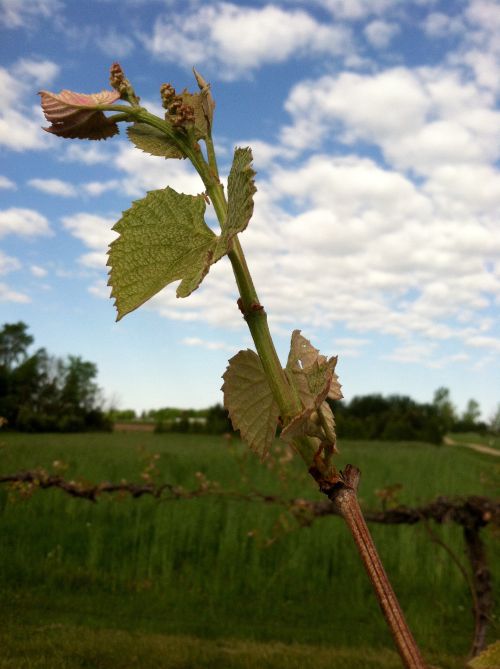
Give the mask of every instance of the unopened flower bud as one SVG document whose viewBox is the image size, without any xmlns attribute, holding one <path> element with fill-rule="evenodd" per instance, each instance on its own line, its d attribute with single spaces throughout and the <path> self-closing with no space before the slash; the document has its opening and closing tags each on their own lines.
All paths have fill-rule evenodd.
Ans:
<svg viewBox="0 0 500 669">
<path fill-rule="evenodd" d="M 125 77 L 124 73 L 119 63 L 116 62 L 111 65 L 110 71 L 110 84 L 115 90 L 119 90 L 124 81 Z"/>
<path fill-rule="evenodd" d="M 161 86 L 160 91 L 161 98 L 162 102 L 162 106 L 166 109 L 168 109 L 176 97 L 176 92 L 173 86 L 168 83 L 166 83 Z"/>
<path fill-rule="evenodd" d="M 129 102 L 134 105 L 138 105 L 140 99 L 136 96 L 133 88 L 130 82 L 126 77 L 120 64 L 116 62 L 112 64 L 110 71 L 110 84 L 120 95 L 121 99 L 127 100 Z"/>
<path fill-rule="evenodd" d="M 193 125 L 195 121 L 195 116 L 193 108 L 190 106 L 181 102 L 176 108 L 174 114 L 170 114 L 171 121 L 173 126 L 179 128 L 183 128 L 189 125 Z"/>
</svg>

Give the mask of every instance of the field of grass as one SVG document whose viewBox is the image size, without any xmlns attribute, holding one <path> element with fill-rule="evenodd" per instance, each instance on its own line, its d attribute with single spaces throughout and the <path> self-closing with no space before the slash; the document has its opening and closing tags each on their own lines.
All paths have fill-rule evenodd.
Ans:
<svg viewBox="0 0 500 669">
<path fill-rule="evenodd" d="M 95 504 L 69 497 L 58 490 L 42 491 L 25 500 L 3 489 L 0 493 L 0 669 L 153 667 L 309 667 L 303 657 L 320 653 L 314 667 L 327 666 L 325 659 L 335 653 L 337 668 L 398 667 L 388 635 L 351 540 L 339 518 L 323 518 L 309 527 L 286 533 L 290 520 L 283 519 L 279 508 L 266 504 L 217 498 L 163 502 L 147 498 L 102 498 Z M 99 435 L 20 435 L 5 433 L 0 437 L 0 475 L 41 465 L 49 470 L 56 459 L 68 464 L 65 477 L 90 481 L 136 481 L 153 453 L 160 455 L 157 464 L 161 480 L 188 487 L 195 485 L 197 471 L 220 483 L 223 488 L 319 498 L 299 461 L 288 463 L 290 474 L 284 482 L 239 445 L 229 447 L 223 438 L 182 435 L 127 434 Z M 373 534 L 414 633 L 428 654 L 442 667 L 457 667 L 467 651 L 472 628 L 469 597 L 463 578 L 444 550 L 431 543 L 424 527 L 373 527 Z M 498 460 L 470 451 L 419 444 L 345 442 L 340 462 L 357 464 L 363 472 L 360 496 L 368 509 L 380 504 L 374 490 L 396 483 L 403 485 L 398 501 L 410 504 L 427 502 L 437 495 L 496 494 L 500 483 Z M 461 531 L 453 526 L 437 528 L 440 537 L 463 556 Z M 495 564 L 494 581 L 500 584 L 500 567 Z M 495 537 L 487 536 L 491 554 Z M 295 644 L 285 652 L 280 644 Z M 154 661 L 167 651 L 169 657 Z"/>
<path fill-rule="evenodd" d="M 500 437 L 491 435 L 482 435 L 475 433 L 451 433 L 449 436 L 453 441 L 458 443 L 473 444 L 478 444 L 487 446 L 491 448 L 495 448 L 500 450 Z"/>
</svg>

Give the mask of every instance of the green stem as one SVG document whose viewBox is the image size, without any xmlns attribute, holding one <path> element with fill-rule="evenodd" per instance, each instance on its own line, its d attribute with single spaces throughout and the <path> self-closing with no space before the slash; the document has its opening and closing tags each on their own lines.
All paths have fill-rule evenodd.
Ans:
<svg viewBox="0 0 500 669">
<path fill-rule="evenodd" d="M 215 150 L 212 138 L 210 133 L 206 138 L 205 142 L 207 150 L 208 164 L 212 171 L 215 178 L 219 181 L 219 174 L 216 157 Z"/>
<path fill-rule="evenodd" d="M 280 409 L 282 419 L 286 421 L 301 411 L 301 407 L 287 379 L 276 351 L 268 325 L 266 312 L 260 303 L 259 298 L 247 265 L 244 253 L 238 238 L 235 236 L 232 241 L 232 249 L 228 254 L 233 270 L 240 295 L 240 308 L 247 323 L 273 393 Z M 206 174 L 210 167 L 206 164 L 198 170 L 203 180 L 216 212 L 221 228 L 225 227 L 227 212 L 227 204 L 221 183 L 210 173 Z"/>
</svg>

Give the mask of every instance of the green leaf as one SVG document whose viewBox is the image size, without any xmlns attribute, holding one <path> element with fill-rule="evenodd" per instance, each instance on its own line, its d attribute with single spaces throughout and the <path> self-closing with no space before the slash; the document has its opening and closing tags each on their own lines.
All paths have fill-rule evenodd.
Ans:
<svg viewBox="0 0 500 669">
<path fill-rule="evenodd" d="M 185 297 L 198 287 L 213 261 L 214 251 L 218 238 L 204 222 L 205 202 L 203 197 L 180 194 L 168 187 L 163 190 L 151 191 L 144 199 L 134 202 L 131 208 L 127 210 L 113 228 L 120 235 L 110 246 L 108 264 L 111 268 L 108 282 L 111 287 L 118 313 L 118 320 L 144 303 L 169 283 L 181 279 L 177 292 L 178 297 Z"/>
<path fill-rule="evenodd" d="M 228 178 L 228 211 L 225 225 L 215 252 L 215 258 L 219 259 L 230 250 L 232 237 L 245 230 L 252 216 L 254 207 L 253 196 L 256 191 L 254 180 L 256 174 L 251 165 L 253 159 L 251 149 L 247 148 L 236 148 L 231 169 Z"/>
<path fill-rule="evenodd" d="M 135 146 L 144 152 L 154 156 L 159 156 L 169 158 L 181 159 L 185 157 L 177 146 L 163 133 L 145 123 L 136 123 L 127 128 L 127 134 L 129 138 Z"/>
<path fill-rule="evenodd" d="M 228 210 L 225 228 L 229 234 L 233 235 L 243 231 L 247 226 L 252 216 L 254 208 L 253 196 L 256 191 L 254 179 L 256 174 L 252 166 L 253 158 L 251 148 L 236 148 L 231 169 L 228 178 Z"/>
<path fill-rule="evenodd" d="M 496 641 L 485 649 L 483 652 L 468 663 L 468 667 L 472 669 L 500 669 L 500 641 Z"/>
<path fill-rule="evenodd" d="M 224 382 L 222 389 L 224 393 L 224 405 L 228 411 L 234 428 L 240 431 L 242 439 L 257 453 L 264 458 L 271 446 L 275 436 L 279 414 L 279 408 L 273 397 L 272 392 L 264 372 L 260 359 L 256 353 L 250 350 L 241 351 L 229 360 L 229 364 L 223 376 Z"/>
</svg>

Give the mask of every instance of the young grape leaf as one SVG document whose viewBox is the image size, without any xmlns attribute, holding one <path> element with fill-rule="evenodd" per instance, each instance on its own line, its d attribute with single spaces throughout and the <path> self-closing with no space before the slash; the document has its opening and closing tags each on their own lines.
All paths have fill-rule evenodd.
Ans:
<svg viewBox="0 0 500 669">
<path fill-rule="evenodd" d="M 256 353 L 248 349 L 241 351 L 229 360 L 229 364 L 223 376 L 224 382 L 222 388 L 224 395 L 224 405 L 229 413 L 234 429 L 239 430 L 242 438 L 254 451 L 264 458 L 271 446 L 275 436 L 279 414 L 279 408 L 273 397 L 272 392 L 264 372 L 261 361 Z"/>
<path fill-rule="evenodd" d="M 341 385 L 338 381 L 338 377 L 334 371 L 338 359 L 335 357 L 329 360 L 314 347 L 309 340 L 304 337 L 298 329 L 292 333 L 291 346 L 287 364 L 287 369 L 295 372 L 309 367 L 317 361 L 321 365 L 328 363 L 332 368 L 332 377 L 330 386 L 327 397 L 334 400 L 338 400 L 342 399 Z M 303 381 L 296 377 L 297 381 L 304 386 Z M 307 392 L 304 387 L 302 392 Z"/>
<path fill-rule="evenodd" d="M 253 159 L 251 149 L 248 147 L 244 149 L 236 148 L 231 169 L 228 178 L 228 209 L 226 223 L 220 237 L 215 253 L 215 259 L 217 260 L 230 250 L 231 239 L 246 228 L 252 216 L 254 207 L 253 196 L 256 191 L 254 180 L 255 172 L 251 165 Z"/>
<path fill-rule="evenodd" d="M 328 403 L 325 400 L 316 410 L 312 407 L 305 408 L 288 423 L 281 433 L 281 438 L 287 442 L 292 441 L 296 438 L 302 436 L 312 437 L 318 440 L 317 445 L 328 443 L 332 448 L 332 452 L 337 452 L 336 443 L 335 421 L 333 413 Z"/>
<path fill-rule="evenodd" d="M 490 645 L 481 653 L 470 661 L 467 666 L 473 669 L 500 669 L 500 641 L 497 641 Z"/>
<path fill-rule="evenodd" d="M 108 264 L 110 268 L 109 282 L 118 312 L 118 320 L 141 305 L 172 281 L 183 279 L 177 290 L 177 296 L 185 297 L 197 288 L 209 269 L 218 238 L 204 222 L 205 202 L 203 197 L 180 194 L 168 187 L 166 189 L 149 192 L 146 197 L 133 203 L 112 229 L 121 235 L 110 244 Z"/>
<path fill-rule="evenodd" d="M 286 370 L 291 381 L 296 388 L 304 408 L 318 408 L 330 393 L 337 358 L 333 357 L 329 359 L 319 353 L 301 334 L 299 330 L 295 330 L 292 334 L 291 347 L 287 363 Z"/>
<path fill-rule="evenodd" d="M 335 447 L 336 441 L 336 427 L 334 415 L 330 406 L 328 402 L 324 401 L 320 406 L 318 410 L 319 415 L 321 424 L 327 441 Z"/>
<path fill-rule="evenodd" d="M 252 167 L 253 156 L 250 147 L 244 148 L 236 148 L 234 154 L 233 163 L 228 178 L 228 210 L 226 224 L 226 230 L 232 235 L 242 232 L 247 226 L 252 216 L 254 207 L 253 195 L 256 191 L 254 179 L 256 174 Z"/>
<path fill-rule="evenodd" d="M 98 140 L 107 138 L 117 134 L 119 130 L 117 124 L 105 116 L 99 108 L 100 106 L 113 104 L 121 96 L 118 92 L 105 90 L 99 93 L 89 95 L 76 93 L 68 90 L 64 90 L 57 94 L 46 91 L 40 91 L 42 109 L 43 109 L 46 119 L 53 125 L 43 130 L 64 138 L 72 138 Z"/>
<path fill-rule="evenodd" d="M 205 113 L 206 104 L 205 97 L 202 93 L 191 93 L 186 90 L 184 90 L 180 95 L 183 104 L 187 105 L 193 109 L 194 113 L 194 121 L 195 137 L 197 140 L 207 137 L 210 132 L 209 121 Z"/>
<path fill-rule="evenodd" d="M 175 144 L 163 133 L 145 123 L 136 123 L 127 128 L 127 134 L 129 138 L 135 146 L 144 152 L 154 156 L 159 156 L 169 158 L 181 159 L 185 157 Z"/>
<path fill-rule="evenodd" d="M 280 438 L 287 442 L 291 442 L 298 437 L 307 436 L 317 438 L 317 447 L 320 443 L 324 438 L 324 435 L 320 425 L 311 418 L 315 410 L 312 406 L 304 409 L 291 420 L 281 431 Z"/>
<path fill-rule="evenodd" d="M 333 400 L 340 400 L 344 397 L 341 390 L 341 385 L 338 380 L 338 376 L 333 370 L 332 378 L 329 391 L 327 397 Z M 335 357 L 335 364 L 337 360 L 337 357 Z"/>
<path fill-rule="evenodd" d="M 193 72 L 199 87 L 203 112 L 209 129 L 212 127 L 213 115 L 215 107 L 215 102 L 210 90 L 210 86 L 200 74 L 193 67 Z"/>
<path fill-rule="evenodd" d="M 291 346 L 285 371 L 292 384 L 296 389 L 304 409 L 283 429 L 281 436 L 287 440 L 303 435 L 315 437 L 335 443 L 334 418 L 330 408 L 325 401 L 328 396 L 337 399 L 342 397 L 339 384 L 334 371 L 337 360 L 335 356 L 329 359 L 324 356 L 305 338 L 301 334 L 299 330 L 292 332 Z M 313 419 L 319 411 L 320 415 Z"/>
<path fill-rule="evenodd" d="M 290 369 L 304 367 L 308 367 L 314 363 L 319 358 L 326 359 L 319 352 L 311 343 L 311 342 L 302 335 L 300 330 L 294 330 L 292 334 L 290 350 L 286 367 Z"/>
</svg>

